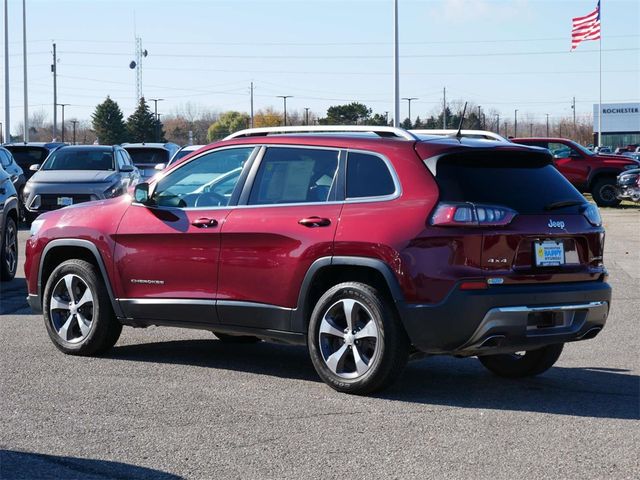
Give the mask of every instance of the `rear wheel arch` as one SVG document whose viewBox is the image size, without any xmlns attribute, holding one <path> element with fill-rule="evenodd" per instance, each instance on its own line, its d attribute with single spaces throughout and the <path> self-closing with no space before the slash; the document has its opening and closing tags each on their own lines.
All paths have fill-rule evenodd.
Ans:
<svg viewBox="0 0 640 480">
<path fill-rule="evenodd" d="M 292 331 L 301 332 L 307 332 L 311 314 L 317 302 L 327 290 L 336 285 L 346 282 L 359 282 L 370 286 L 383 294 L 393 305 L 404 300 L 400 284 L 389 266 L 381 260 L 363 257 L 326 257 L 315 261 L 308 270 L 302 283 L 299 294 L 297 308 L 293 313 L 292 322 Z"/>
<path fill-rule="evenodd" d="M 77 239 L 61 239 L 51 241 L 45 246 L 40 260 L 38 282 L 38 293 L 42 304 L 44 289 L 48 279 L 57 266 L 68 260 L 75 259 L 83 260 L 95 266 L 102 277 L 111 301 L 113 309 L 118 317 L 123 316 L 118 304 L 115 299 L 103 259 L 97 247 L 91 242 L 87 240 Z"/>
</svg>

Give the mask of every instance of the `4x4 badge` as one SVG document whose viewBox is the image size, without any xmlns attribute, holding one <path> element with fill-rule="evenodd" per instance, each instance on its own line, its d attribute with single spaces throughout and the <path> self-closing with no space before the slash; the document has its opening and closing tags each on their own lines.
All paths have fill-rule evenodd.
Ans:
<svg viewBox="0 0 640 480">
<path fill-rule="evenodd" d="M 551 219 L 550 218 L 548 225 L 549 228 L 559 228 L 564 229 L 565 227 L 565 223 L 562 221 L 555 221 Z"/>
</svg>

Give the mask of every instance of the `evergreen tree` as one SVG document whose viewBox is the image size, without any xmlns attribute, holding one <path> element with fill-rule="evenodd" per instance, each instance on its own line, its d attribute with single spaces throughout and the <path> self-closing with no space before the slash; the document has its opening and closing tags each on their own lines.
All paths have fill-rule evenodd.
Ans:
<svg viewBox="0 0 640 480">
<path fill-rule="evenodd" d="M 156 139 L 156 129 L 157 123 L 153 113 L 143 97 L 142 96 L 135 111 L 128 117 L 126 126 L 129 139 L 130 142 L 154 142 Z"/>
<path fill-rule="evenodd" d="M 97 106 L 92 116 L 92 127 L 96 135 L 98 140 L 101 144 L 108 145 L 119 144 L 125 141 L 126 137 L 126 129 L 122 112 L 117 103 L 107 96 L 106 100 Z"/>
<path fill-rule="evenodd" d="M 407 130 L 413 128 L 411 120 L 408 118 L 406 118 L 402 123 L 401 121 L 400 127 Z"/>
<path fill-rule="evenodd" d="M 327 111 L 327 117 L 319 120 L 320 125 L 356 125 L 369 123 L 368 122 L 371 116 L 372 110 L 365 105 L 357 102 L 351 102 L 353 103 L 343 105 L 331 106 Z"/>
</svg>

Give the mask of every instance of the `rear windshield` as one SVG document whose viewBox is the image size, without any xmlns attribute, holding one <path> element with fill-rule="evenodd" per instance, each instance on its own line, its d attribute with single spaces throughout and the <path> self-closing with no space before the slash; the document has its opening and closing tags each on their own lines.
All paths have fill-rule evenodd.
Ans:
<svg viewBox="0 0 640 480">
<path fill-rule="evenodd" d="M 98 171 L 107 170 L 114 170 L 114 161 L 112 151 L 97 149 L 74 149 L 61 149 L 53 152 L 42 167 L 43 170 L 94 170 Z"/>
<path fill-rule="evenodd" d="M 152 148 L 132 148 L 127 150 L 135 166 L 155 165 L 161 163 L 168 163 L 169 159 L 169 153 L 166 149 Z"/>
<path fill-rule="evenodd" d="M 46 148 L 40 147 L 5 146 L 11 152 L 17 164 L 22 168 L 28 170 L 29 166 L 36 164 L 42 164 L 48 155 L 49 152 Z"/>
<path fill-rule="evenodd" d="M 505 206 L 524 214 L 545 213 L 549 207 L 560 202 L 587 203 L 584 198 L 558 171 L 546 157 L 529 153 L 509 152 L 489 152 L 491 153 L 455 154 L 438 160 L 436 170 L 436 178 L 440 191 L 440 201 L 469 202 Z M 565 212 L 578 212 L 580 207 L 574 205 L 556 209 Z"/>
</svg>

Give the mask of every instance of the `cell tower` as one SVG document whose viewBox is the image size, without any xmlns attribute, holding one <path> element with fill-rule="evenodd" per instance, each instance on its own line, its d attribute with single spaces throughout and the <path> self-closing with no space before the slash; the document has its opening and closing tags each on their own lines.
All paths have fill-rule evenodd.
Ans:
<svg viewBox="0 0 640 480">
<path fill-rule="evenodd" d="M 141 37 L 135 36 L 135 60 L 131 61 L 129 67 L 136 70 L 136 94 L 138 101 L 143 97 L 142 82 L 142 59 L 148 55 L 148 51 L 142 49 L 142 41 Z"/>
</svg>

